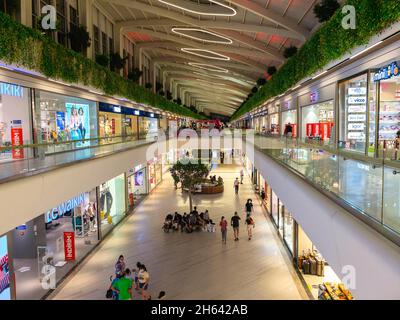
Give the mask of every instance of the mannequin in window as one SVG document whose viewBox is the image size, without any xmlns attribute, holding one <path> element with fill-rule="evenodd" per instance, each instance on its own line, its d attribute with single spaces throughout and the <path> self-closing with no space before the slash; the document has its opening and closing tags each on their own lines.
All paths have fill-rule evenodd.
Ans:
<svg viewBox="0 0 400 320">
<path fill-rule="evenodd" d="M 113 202 L 113 198 L 111 193 L 109 189 L 109 187 L 107 183 L 103 183 L 101 188 L 100 195 L 100 201 L 99 206 L 100 212 L 104 212 L 104 219 L 107 219 L 110 214 Z"/>
</svg>

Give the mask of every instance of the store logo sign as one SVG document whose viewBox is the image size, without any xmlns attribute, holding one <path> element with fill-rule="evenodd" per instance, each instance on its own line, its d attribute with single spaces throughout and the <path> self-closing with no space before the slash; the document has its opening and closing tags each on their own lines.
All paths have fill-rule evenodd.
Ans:
<svg viewBox="0 0 400 320">
<path fill-rule="evenodd" d="M 366 104 L 367 100 L 366 97 L 348 97 L 348 104 Z"/>
<path fill-rule="evenodd" d="M 363 123 L 349 123 L 348 126 L 348 130 L 355 130 L 360 131 L 358 130 L 364 131 L 365 127 L 365 124 Z"/>
<path fill-rule="evenodd" d="M 392 78 L 398 76 L 400 73 L 399 66 L 398 68 L 397 62 L 393 62 L 387 66 L 382 68 L 376 73 L 375 73 L 373 78 L 375 82 Z"/>
<path fill-rule="evenodd" d="M 45 223 L 49 223 L 62 217 L 67 212 L 84 203 L 85 199 L 85 194 L 82 194 L 78 196 L 61 204 L 57 207 L 50 210 L 45 214 Z"/>
<path fill-rule="evenodd" d="M 312 91 L 310 94 L 310 102 L 313 103 L 317 102 L 319 99 L 319 95 L 318 91 Z"/>
<path fill-rule="evenodd" d="M 355 88 L 349 88 L 348 91 L 348 95 L 366 95 L 366 88 L 364 87 L 357 87 Z"/>
<path fill-rule="evenodd" d="M 113 109 L 115 113 L 121 113 L 121 107 L 117 106 L 114 106 Z"/>
<path fill-rule="evenodd" d="M 349 105 L 348 108 L 348 112 L 351 113 L 362 112 L 366 112 L 366 106 L 365 104 L 363 105 Z"/>
<path fill-rule="evenodd" d="M 366 121 L 366 115 L 364 114 L 352 114 L 348 115 L 348 121 L 351 122 L 358 121 L 356 122 L 361 121 Z"/>
<path fill-rule="evenodd" d="M 74 261 L 75 259 L 75 236 L 74 232 L 64 232 L 64 247 L 65 261 Z"/>
<path fill-rule="evenodd" d="M 6 95 L 14 97 L 23 98 L 23 89 L 21 86 L 12 84 L 4 83 L 0 82 L 0 95 Z"/>
</svg>

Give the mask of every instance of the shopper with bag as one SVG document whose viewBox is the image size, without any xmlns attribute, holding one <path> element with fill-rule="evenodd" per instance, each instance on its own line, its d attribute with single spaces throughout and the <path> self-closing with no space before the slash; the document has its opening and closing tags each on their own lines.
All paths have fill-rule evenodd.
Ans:
<svg viewBox="0 0 400 320">
<path fill-rule="evenodd" d="M 252 238 L 252 231 L 254 227 L 255 229 L 255 224 L 253 218 L 250 216 L 249 215 L 246 219 L 245 224 L 246 222 L 248 235 L 248 240 L 251 240 Z"/>
</svg>

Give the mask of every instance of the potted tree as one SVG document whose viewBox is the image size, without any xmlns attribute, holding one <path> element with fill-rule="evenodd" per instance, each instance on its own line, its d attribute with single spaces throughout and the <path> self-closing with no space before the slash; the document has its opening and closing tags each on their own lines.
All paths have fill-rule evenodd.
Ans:
<svg viewBox="0 0 400 320">
<path fill-rule="evenodd" d="M 188 191 L 189 197 L 190 212 L 193 210 L 192 195 L 195 189 L 195 186 L 202 183 L 209 174 L 209 168 L 207 165 L 200 163 L 192 163 L 186 158 L 187 161 L 179 161 L 175 164 L 174 164 L 170 170 L 171 175 L 174 181 L 176 186 L 180 181 L 181 185 L 181 188 Z"/>
</svg>

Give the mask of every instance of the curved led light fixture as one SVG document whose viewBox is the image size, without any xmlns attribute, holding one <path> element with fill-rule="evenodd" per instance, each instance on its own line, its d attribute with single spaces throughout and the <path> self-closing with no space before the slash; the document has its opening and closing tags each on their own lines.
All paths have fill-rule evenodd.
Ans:
<svg viewBox="0 0 400 320">
<path fill-rule="evenodd" d="M 225 44 L 232 44 L 233 42 L 232 40 L 226 37 L 225 37 L 213 32 L 199 28 L 181 27 L 172 27 L 171 31 L 179 35 L 193 39 L 198 41 L 202 41 L 210 43 Z M 188 32 L 199 32 L 204 34 L 213 36 L 213 37 L 221 39 L 220 41 L 216 40 L 212 40 L 203 38 L 201 38 L 188 34 L 184 33 L 185 31 Z"/>
<path fill-rule="evenodd" d="M 224 68 L 213 65 L 212 65 L 201 63 L 190 62 L 188 63 L 191 67 L 192 66 L 203 69 L 208 71 L 224 73 L 228 73 L 230 71 Z"/>
<path fill-rule="evenodd" d="M 221 80 L 222 77 L 218 75 L 209 75 L 205 73 L 195 72 L 193 72 L 194 74 L 202 76 L 216 80 Z"/>
<path fill-rule="evenodd" d="M 230 57 L 218 53 L 210 50 L 193 48 L 181 48 L 181 51 L 198 56 L 209 59 L 225 61 L 229 61 L 230 59 Z M 201 54 L 204 53 L 209 53 L 209 55 L 205 54 Z"/>
<path fill-rule="evenodd" d="M 160 2 L 173 7 L 189 12 L 200 15 L 213 16 L 224 16 L 229 17 L 234 16 L 238 13 L 237 12 L 234 8 L 231 7 L 214 0 L 209 0 L 210 3 L 213 3 L 219 6 L 220 11 L 226 9 L 227 9 L 232 12 L 228 13 L 220 12 L 198 11 L 194 4 L 192 3 L 187 3 L 192 6 L 190 7 L 183 7 L 182 5 L 182 1 L 176 0 L 159 0 L 159 3 Z M 205 8 L 209 10 L 210 6 L 206 5 L 208 6 L 204 6 Z M 202 8 L 198 5 L 195 5 L 199 8 Z"/>
</svg>

